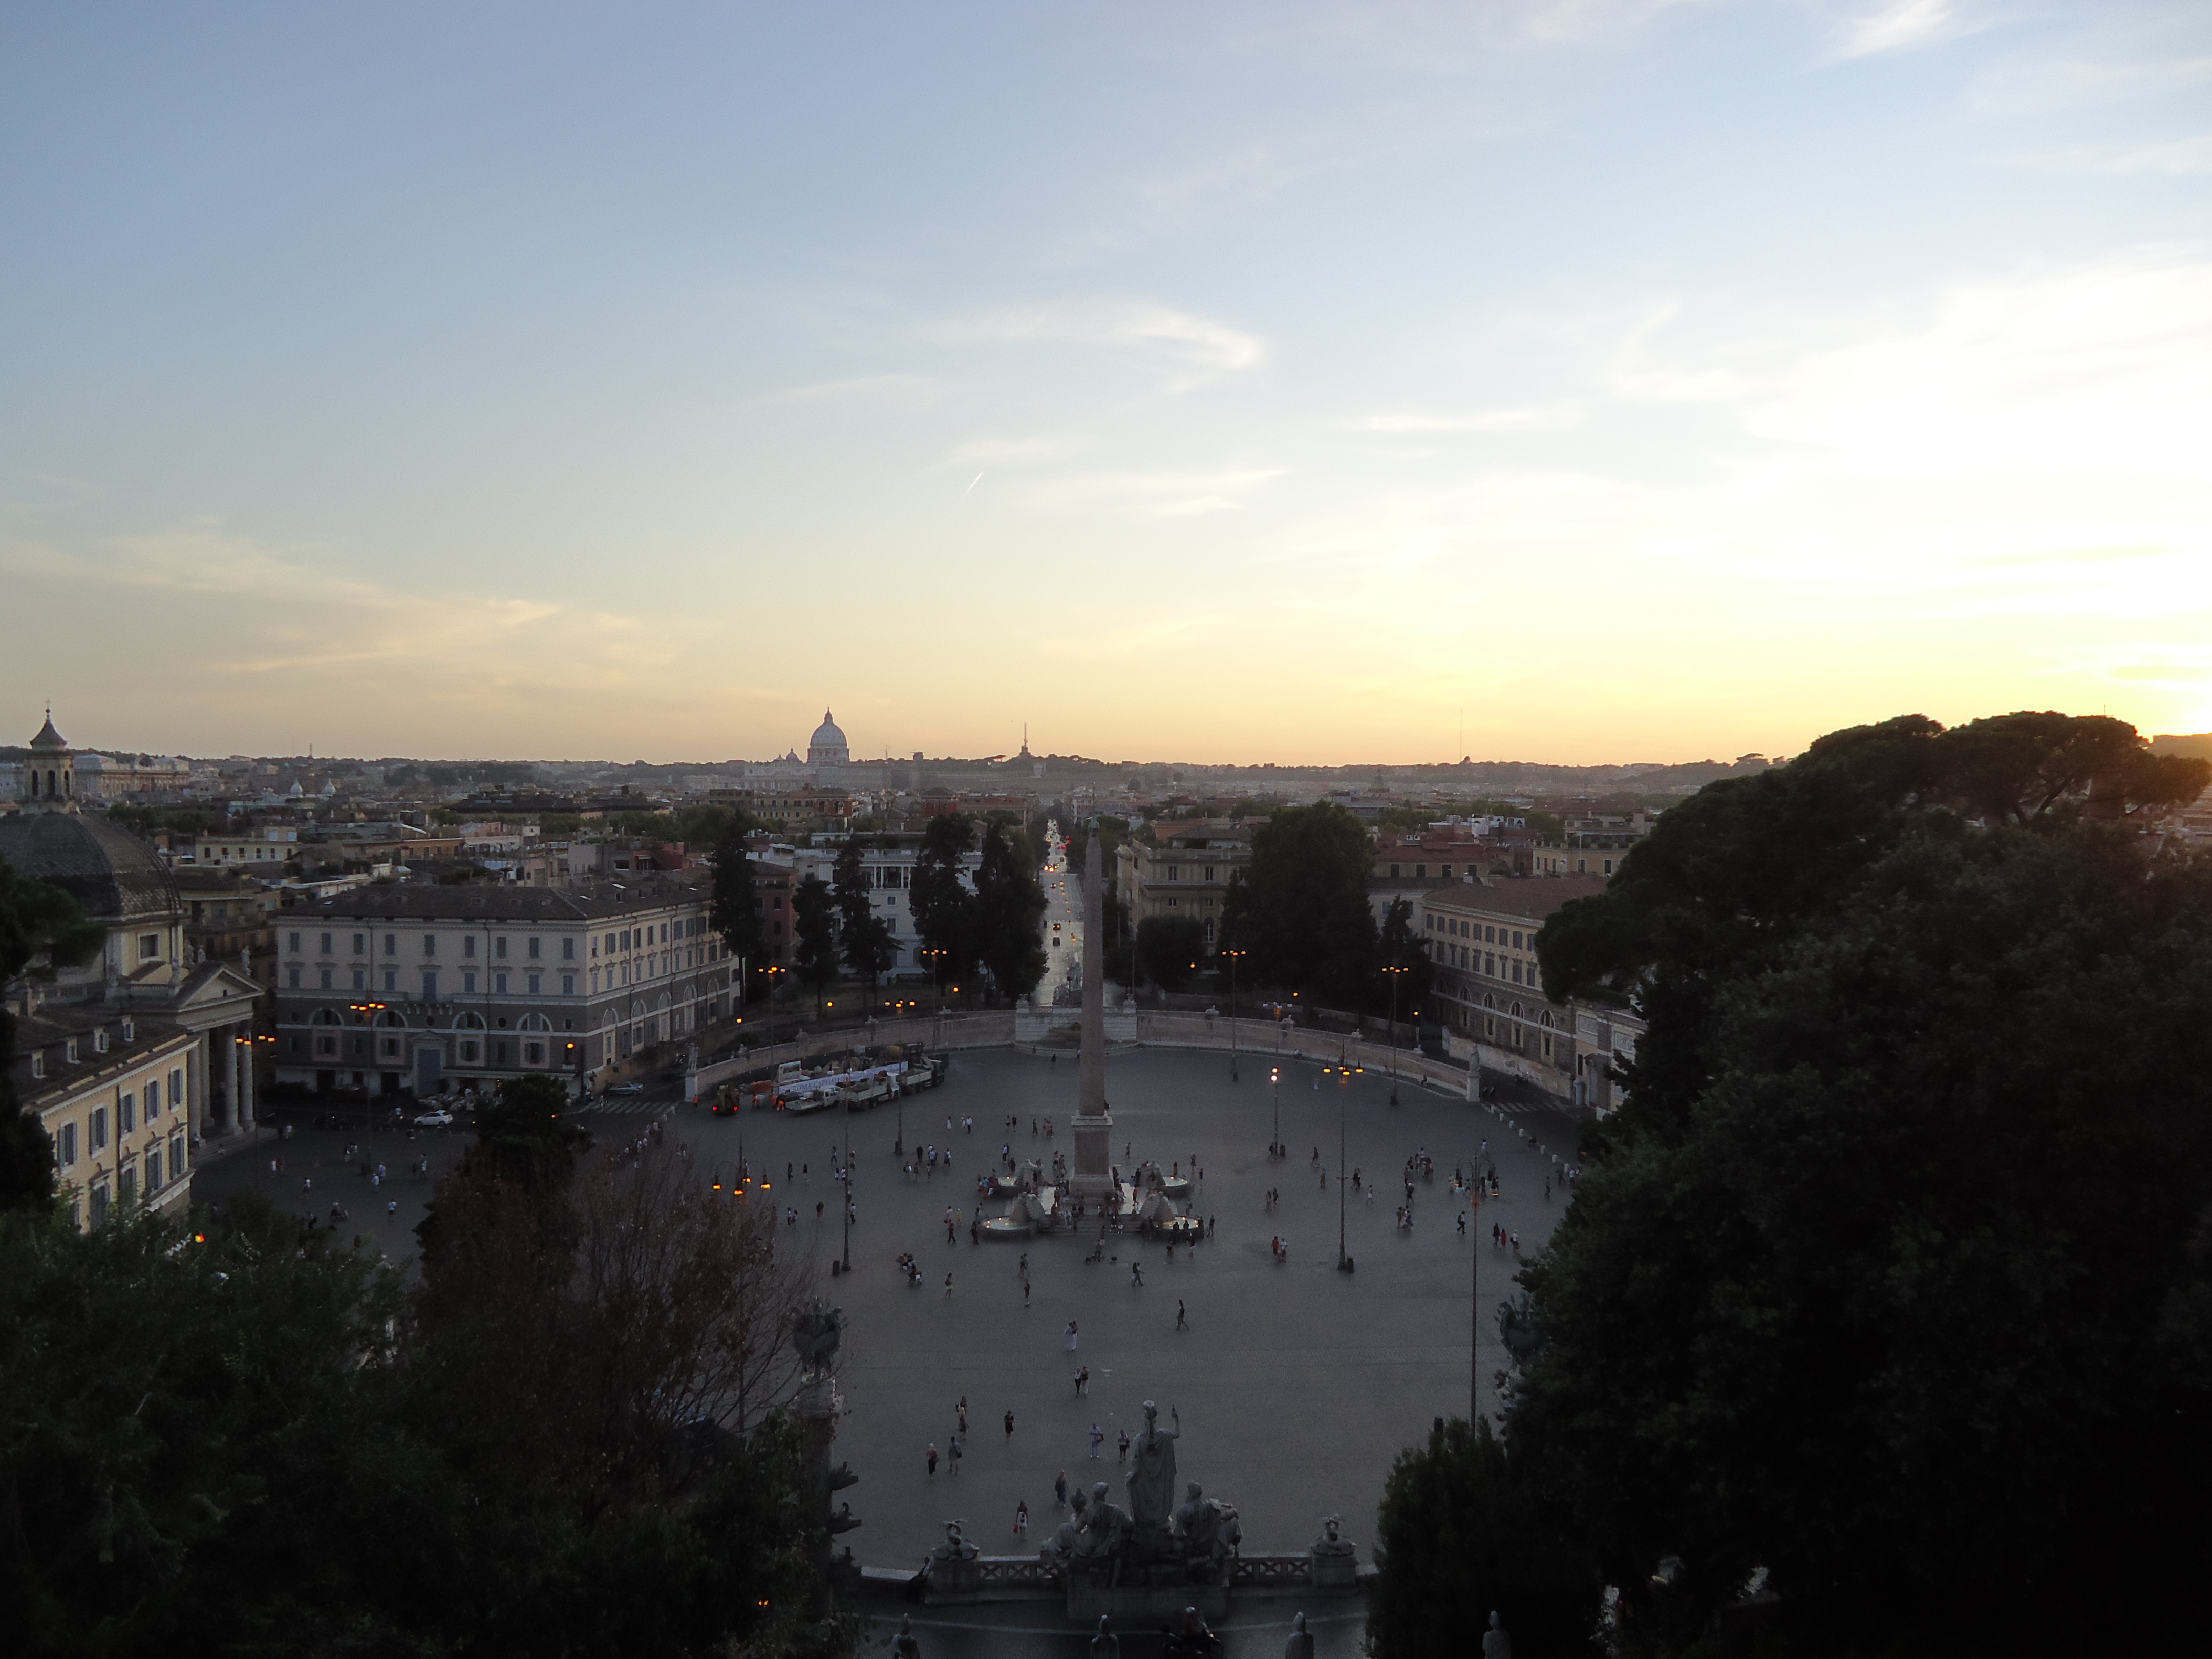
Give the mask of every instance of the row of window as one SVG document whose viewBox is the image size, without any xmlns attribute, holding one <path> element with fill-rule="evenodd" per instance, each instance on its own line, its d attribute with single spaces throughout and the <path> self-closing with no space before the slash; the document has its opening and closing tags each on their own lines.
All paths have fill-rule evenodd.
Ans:
<svg viewBox="0 0 2212 1659">
<path fill-rule="evenodd" d="M 107 1148 L 110 1138 L 110 1108 L 104 1103 L 89 1109 L 83 1123 L 84 1154 L 95 1154 Z M 136 1091 L 119 1091 L 114 1103 L 113 1131 L 118 1140 L 135 1132 L 139 1126 L 139 1101 Z M 55 1160 L 58 1169 L 68 1170 L 79 1159 L 79 1124 L 74 1120 L 58 1125 L 53 1138 Z M 153 1078 L 143 1084 L 144 1121 L 150 1127 L 165 1110 L 164 1083 Z M 183 1097 L 185 1073 L 180 1066 L 169 1072 L 166 1096 L 167 1109 L 176 1110 Z"/>
<path fill-rule="evenodd" d="M 351 934 L 351 955 L 359 957 L 369 956 L 368 933 L 356 932 Z M 337 933 L 324 931 L 319 934 L 319 954 L 326 957 L 334 956 Z M 509 955 L 509 936 L 492 935 L 492 957 L 505 960 Z M 422 953 L 426 958 L 437 956 L 440 934 L 426 933 L 421 936 Z M 382 937 L 382 954 L 388 957 L 398 955 L 398 934 L 386 932 Z M 476 957 L 478 934 L 462 933 L 461 956 L 465 959 Z M 303 953 L 304 933 L 292 930 L 288 934 L 288 953 L 296 955 Z M 543 954 L 543 939 L 532 934 L 526 939 L 527 957 L 538 960 Z M 561 939 L 562 960 L 575 960 L 575 939 L 571 936 Z"/>
<path fill-rule="evenodd" d="M 365 993 L 378 988 L 384 994 L 398 995 L 399 969 L 387 969 L 381 971 L 381 987 L 371 988 L 369 969 L 358 967 L 349 969 L 350 984 L 343 988 L 336 983 L 337 970 L 328 965 L 317 968 L 318 983 L 313 988 L 327 991 L 344 989 Z M 440 969 L 423 969 L 421 977 L 423 1001 L 437 1001 L 441 983 Z M 534 970 L 523 973 L 523 994 L 536 996 L 546 994 L 546 974 Z M 506 971 L 494 971 L 490 976 L 492 994 L 514 995 L 512 975 Z M 479 975 L 477 970 L 460 970 L 462 995 L 479 994 Z M 310 989 L 304 982 L 305 969 L 297 963 L 288 968 L 288 989 Z M 568 971 L 560 975 L 560 995 L 575 995 L 578 975 Z"/>
<path fill-rule="evenodd" d="M 180 1132 L 170 1136 L 166 1150 L 158 1143 L 148 1149 L 143 1158 L 145 1196 L 149 1200 L 186 1175 L 185 1135 Z M 138 1196 L 140 1172 L 137 1163 L 125 1162 L 117 1170 L 112 1185 L 106 1178 L 94 1182 L 88 1194 L 92 1226 L 104 1225 L 114 1205 L 127 1205 Z"/>
<path fill-rule="evenodd" d="M 1525 936 L 1528 942 L 1525 946 L 1523 932 L 1502 927 L 1474 923 L 1464 918 L 1447 915 L 1442 915 L 1431 913 L 1425 917 L 1425 926 L 1428 930 L 1468 939 L 1480 938 L 1484 944 L 1509 945 L 1514 950 L 1533 948 L 1534 931 Z"/>
</svg>

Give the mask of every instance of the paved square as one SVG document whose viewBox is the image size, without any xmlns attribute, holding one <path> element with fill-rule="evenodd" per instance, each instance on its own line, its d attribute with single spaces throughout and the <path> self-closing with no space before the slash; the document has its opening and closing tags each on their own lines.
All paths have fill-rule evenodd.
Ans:
<svg viewBox="0 0 2212 1659">
<path fill-rule="evenodd" d="M 1109 1234 L 1105 1263 L 1084 1264 L 1097 1233 L 975 1244 L 968 1234 L 976 1177 L 1009 1142 L 1023 1158 L 1065 1149 L 1077 1085 L 1074 1057 L 1003 1049 L 957 1053 L 945 1085 L 904 1102 L 907 1144 L 951 1148 L 951 1173 L 906 1180 L 892 1149 L 899 1114 L 888 1104 L 865 1115 L 750 1113 L 720 1120 L 678 1106 L 671 1125 L 710 1171 L 744 1155 L 801 1218 L 783 1232 L 818 1264 L 821 1293 L 847 1310 L 838 1451 L 861 1478 L 846 1497 L 866 1524 L 844 1540 L 870 1565 L 914 1566 L 953 1517 L 988 1554 L 1030 1550 L 1056 1526 L 1054 1477 L 1120 1485 L 1115 1438 L 1138 1428 L 1145 1399 L 1181 1413 L 1178 1474 L 1239 1507 L 1248 1552 L 1302 1550 L 1332 1512 L 1370 1559 L 1376 1506 L 1391 1460 L 1442 1414 L 1464 1414 L 1468 1404 L 1470 1254 L 1480 1252 L 1484 1380 L 1504 1361 L 1490 1310 L 1512 1287 L 1513 1256 L 1487 1243 L 1492 1222 L 1540 1246 L 1566 1200 L 1542 1192 L 1551 1161 L 1493 1112 L 1407 1083 L 1392 1107 L 1388 1077 L 1322 1078 L 1320 1060 L 1282 1059 L 1281 1124 L 1289 1158 L 1270 1162 L 1272 1055 L 1246 1054 L 1233 1085 L 1225 1054 L 1148 1048 L 1113 1055 L 1107 1070 L 1117 1156 L 1202 1171 L 1195 1210 L 1215 1219 L 1216 1235 L 1194 1252 Z M 252 1183 L 296 1205 L 303 1171 L 320 1162 L 316 1202 L 344 1201 L 351 1226 L 404 1258 L 428 1183 L 404 1179 L 375 1191 L 336 1166 L 345 1133 L 307 1133 L 284 1146 L 285 1174 L 270 1177 L 270 1142 L 205 1166 L 195 1191 L 206 1200 Z M 1458 1233 L 1454 1164 L 1472 1163 L 1486 1139 L 1503 1190 Z M 852 1276 L 830 1277 L 842 1243 L 830 1169 L 849 1129 L 855 1173 Z M 1337 1133 L 1342 1111 L 1348 1158 L 1375 1189 L 1346 1206 L 1352 1274 L 1337 1273 Z M 372 1155 L 403 1170 L 428 1149 L 438 1170 L 459 1152 L 459 1135 L 371 1140 Z M 1437 1164 L 1436 1180 L 1417 1184 L 1412 1230 L 1395 1225 L 1405 1159 L 1424 1147 Z M 947 1454 L 963 1395 L 970 1427 L 959 1473 L 927 1474 L 925 1448 Z M 1563 1155 L 1571 1130 L 1550 1112 L 1518 1111 L 1517 1121 Z M 644 1126 L 640 1115 L 589 1119 L 601 1142 Z M 924 1283 L 911 1289 L 893 1266 L 902 1250 L 920 1258 Z M 1071 1379 L 1079 1363 L 1091 1370 L 1090 1395 L 1078 1399 Z M 1012 1531 L 1017 1503 L 1028 1503 L 1028 1543 Z M 1024 1306 L 1017 1264 L 1026 1249 L 1033 1291 Z M 1053 1141 L 1030 1129 L 1049 1112 L 1061 1127 Z M 1094 1421 L 1108 1438 L 1097 1461 L 1086 1443 Z M 951 1206 L 963 1222 L 948 1245 L 942 1215 Z M 1310 1157 L 1317 1146 L 1329 1176 L 1324 1191 Z M 1077 1353 L 1064 1347 L 1070 1318 L 1080 1328 Z M 1269 1251 L 1277 1233 L 1288 1240 L 1286 1261 Z"/>
</svg>

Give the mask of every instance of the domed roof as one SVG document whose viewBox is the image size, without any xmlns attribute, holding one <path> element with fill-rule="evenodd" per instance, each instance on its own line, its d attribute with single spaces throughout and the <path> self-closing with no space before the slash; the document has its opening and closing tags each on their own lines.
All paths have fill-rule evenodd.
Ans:
<svg viewBox="0 0 2212 1659">
<path fill-rule="evenodd" d="M 849 748 L 845 734 L 831 718 L 830 710 L 825 708 L 824 720 L 810 738 L 810 748 Z"/>
<path fill-rule="evenodd" d="M 66 750 L 69 746 L 66 741 L 54 727 L 49 708 L 41 729 L 31 740 L 30 748 L 40 750 Z"/>
<path fill-rule="evenodd" d="M 0 858 L 23 877 L 58 887 L 75 898 L 88 917 L 106 921 L 175 915 L 182 910 L 173 881 L 149 843 L 101 817 L 75 812 L 26 812 L 0 817 Z"/>
</svg>

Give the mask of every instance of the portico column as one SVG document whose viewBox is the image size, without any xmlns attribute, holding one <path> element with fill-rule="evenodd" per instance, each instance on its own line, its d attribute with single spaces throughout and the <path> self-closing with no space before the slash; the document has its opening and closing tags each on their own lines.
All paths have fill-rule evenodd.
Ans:
<svg viewBox="0 0 2212 1659">
<path fill-rule="evenodd" d="M 225 1052 L 218 1063 L 218 1074 L 224 1083 L 224 1097 L 221 1115 L 222 1127 L 227 1135 L 237 1127 L 238 1093 L 237 1045 L 233 1039 L 234 1027 L 227 1025 L 218 1029 L 218 1033 L 211 1036 L 211 1042 L 220 1042 Z"/>
<path fill-rule="evenodd" d="M 250 1134 L 254 1127 L 254 1049 L 252 1022 L 240 1022 L 237 1030 L 243 1041 L 240 1047 L 240 1085 L 239 1097 L 239 1125 Z"/>
<path fill-rule="evenodd" d="M 191 1121 L 196 1131 L 204 1136 L 211 1135 L 215 1127 L 210 1120 L 209 1076 L 209 1035 L 203 1033 L 199 1042 L 188 1051 L 186 1056 Z"/>
</svg>

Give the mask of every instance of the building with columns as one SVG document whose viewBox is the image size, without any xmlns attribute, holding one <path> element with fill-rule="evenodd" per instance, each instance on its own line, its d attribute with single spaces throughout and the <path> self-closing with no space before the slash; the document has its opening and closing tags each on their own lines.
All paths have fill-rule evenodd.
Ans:
<svg viewBox="0 0 2212 1659">
<path fill-rule="evenodd" d="M 80 1189 L 79 1218 L 84 1225 L 123 1194 L 125 1170 L 140 1197 L 167 1191 L 188 1171 L 192 1148 L 201 1140 L 252 1130 L 257 1006 L 263 994 L 245 963 L 208 959 L 186 944 L 185 908 L 170 873 L 149 842 L 81 805 L 72 751 L 49 719 L 29 746 L 33 761 L 21 769 L 15 811 L 0 819 L 0 860 L 24 878 L 64 890 L 106 934 L 100 955 L 89 963 L 7 985 L 3 993 L 19 1023 L 11 1064 L 20 1086 L 48 1122 L 64 1190 Z M 62 1163 L 58 1132 L 76 1125 L 79 1147 L 89 1150 L 94 1112 L 104 1106 L 113 1126 L 125 1120 L 140 1124 L 162 1123 L 159 1182 L 137 1140 L 105 1142 L 106 1162 Z M 149 1119 L 146 1079 L 157 1072 L 159 1109 Z"/>
</svg>

